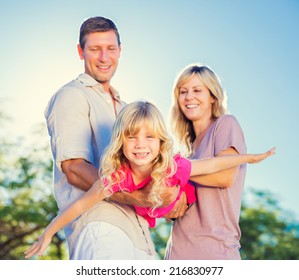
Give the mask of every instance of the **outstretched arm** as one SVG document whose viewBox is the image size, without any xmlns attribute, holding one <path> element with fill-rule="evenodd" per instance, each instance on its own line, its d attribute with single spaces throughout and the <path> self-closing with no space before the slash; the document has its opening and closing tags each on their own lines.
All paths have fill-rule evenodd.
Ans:
<svg viewBox="0 0 299 280">
<path fill-rule="evenodd" d="M 207 160 L 191 160 L 191 175 L 190 180 L 198 183 L 203 185 L 219 187 L 230 187 L 231 183 L 237 172 L 238 165 L 243 164 L 245 158 L 245 163 L 256 163 L 261 161 L 275 153 L 275 148 L 272 149 L 265 153 L 257 154 L 239 155 L 234 149 L 230 148 L 229 150 L 222 152 L 222 156 L 221 154 L 214 158 Z M 186 197 L 182 194 L 181 198 L 176 203 L 172 210 L 168 214 L 164 216 L 167 219 L 178 218 L 183 216 L 187 208 Z M 226 167 L 228 163 L 231 167 Z M 234 161 L 237 159 L 237 162 Z"/>
<path fill-rule="evenodd" d="M 25 258 L 29 258 L 36 254 L 41 257 L 47 247 L 51 242 L 53 235 L 65 226 L 79 216 L 94 206 L 94 205 L 110 195 L 112 194 L 107 190 L 101 189 L 100 183 L 101 185 L 100 179 L 93 184 L 93 186 L 84 195 L 72 204 L 67 208 L 59 215 L 55 218 L 52 221 L 47 227 L 43 233 L 39 238 L 38 241 L 33 244 L 29 249 L 25 251 Z"/>
<path fill-rule="evenodd" d="M 215 157 L 210 159 L 202 160 L 191 160 L 191 171 L 190 178 L 192 181 L 192 176 L 200 175 L 205 174 L 209 174 L 213 173 L 247 163 L 257 163 L 261 161 L 274 154 L 275 154 L 275 148 L 273 148 L 268 151 L 264 153 L 258 154 L 231 155 Z"/>
</svg>

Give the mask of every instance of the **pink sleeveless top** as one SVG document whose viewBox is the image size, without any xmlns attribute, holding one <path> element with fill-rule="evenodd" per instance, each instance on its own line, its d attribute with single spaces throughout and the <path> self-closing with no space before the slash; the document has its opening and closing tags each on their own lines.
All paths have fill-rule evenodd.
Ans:
<svg viewBox="0 0 299 280">
<path fill-rule="evenodd" d="M 166 207 L 155 209 L 153 213 L 151 208 L 135 206 L 134 207 L 137 214 L 145 218 L 149 222 L 150 227 L 154 227 L 156 223 L 156 218 L 162 217 L 170 211 L 174 206 L 176 202 L 181 196 L 182 192 L 186 193 L 188 203 L 190 204 L 194 203 L 196 199 L 194 185 L 188 182 L 190 176 L 191 168 L 191 164 L 189 160 L 182 157 L 178 154 L 173 157 L 177 167 L 175 174 L 169 179 L 168 186 L 174 186 L 179 185 L 180 187 L 178 195 L 175 201 Z M 131 169 L 126 166 L 122 166 L 122 170 L 125 174 L 124 180 L 115 184 L 111 188 L 111 192 L 126 191 L 131 192 L 142 188 L 148 184 L 152 179 L 150 176 L 146 179 L 140 183 L 136 185 L 133 180 L 132 173 Z"/>
</svg>

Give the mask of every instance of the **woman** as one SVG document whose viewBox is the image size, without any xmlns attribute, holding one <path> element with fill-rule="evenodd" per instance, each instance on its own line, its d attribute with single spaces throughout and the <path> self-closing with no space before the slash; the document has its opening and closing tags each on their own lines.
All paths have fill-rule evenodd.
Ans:
<svg viewBox="0 0 299 280">
<path fill-rule="evenodd" d="M 174 222 L 171 235 L 167 245 L 166 259 L 240 259 L 239 242 L 241 234 L 239 224 L 241 201 L 245 178 L 245 165 L 209 175 L 199 176 L 192 180 L 197 183 L 196 188 L 197 202 L 190 206 L 185 215 Z M 179 75 L 175 83 L 173 97 L 173 103 L 171 111 L 171 118 L 174 132 L 188 152 L 191 159 L 200 159 L 226 155 L 246 153 L 246 147 L 242 130 L 235 117 L 227 114 L 223 104 L 225 95 L 219 79 L 209 67 L 198 65 L 189 65 Z"/>
</svg>

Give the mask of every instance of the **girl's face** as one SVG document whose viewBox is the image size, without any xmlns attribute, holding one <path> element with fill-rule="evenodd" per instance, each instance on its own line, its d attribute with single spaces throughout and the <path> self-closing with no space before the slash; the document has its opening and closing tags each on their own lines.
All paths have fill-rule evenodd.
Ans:
<svg viewBox="0 0 299 280">
<path fill-rule="evenodd" d="M 142 127 L 139 132 L 134 135 L 130 135 L 126 136 L 124 141 L 123 148 L 123 152 L 129 163 L 132 169 L 141 167 L 151 169 L 153 162 L 159 154 L 160 150 L 160 139 L 154 134 L 146 127 Z"/>
<path fill-rule="evenodd" d="M 211 97 L 209 89 L 204 85 L 199 77 L 195 75 L 190 80 L 183 84 L 179 89 L 178 101 L 180 109 L 186 117 L 188 119 L 193 122 L 195 122 L 201 119 L 205 116 L 210 119 L 212 114 L 212 104 L 214 103 L 214 99 Z"/>
</svg>

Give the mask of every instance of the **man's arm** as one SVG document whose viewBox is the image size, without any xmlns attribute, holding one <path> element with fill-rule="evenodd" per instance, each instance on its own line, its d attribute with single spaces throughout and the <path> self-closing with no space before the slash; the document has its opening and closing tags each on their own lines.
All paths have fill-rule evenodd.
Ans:
<svg viewBox="0 0 299 280">
<path fill-rule="evenodd" d="M 95 181 L 99 178 L 98 174 L 98 170 L 91 164 L 83 159 L 71 159 L 69 160 L 63 161 L 61 166 L 63 172 L 66 176 L 68 182 L 72 185 L 84 191 L 88 191 Z"/>
<path fill-rule="evenodd" d="M 152 207 L 153 205 L 148 196 L 152 186 L 150 182 L 148 185 L 143 188 L 139 190 L 134 191 L 130 193 L 126 192 L 118 192 L 113 194 L 109 199 L 109 200 L 116 201 L 120 203 L 142 207 Z M 165 187 L 163 193 L 160 198 L 164 201 L 160 207 L 165 207 L 167 206 L 175 200 L 178 195 L 179 190 L 179 186 L 174 186 L 172 187 Z"/>
</svg>

